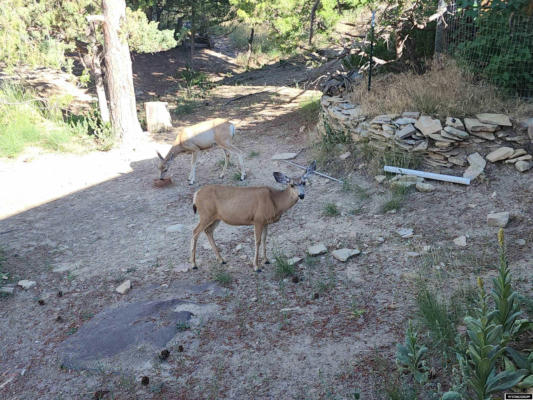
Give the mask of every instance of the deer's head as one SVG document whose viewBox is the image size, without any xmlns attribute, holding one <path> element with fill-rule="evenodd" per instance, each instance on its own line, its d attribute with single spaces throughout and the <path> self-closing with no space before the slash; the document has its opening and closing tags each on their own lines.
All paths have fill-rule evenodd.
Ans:
<svg viewBox="0 0 533 400">
<path fill-rule="evenodd" d="M 299 177 L 288 177 L 284 174 L 280 172 L 274 172 L 273 174 L 276 181 L 280 183 L 288 185 L 288 188 L 291 193 L 291 197 L 302 199 L 304 199 L 305 195 L 305 187 L 307 182 L 310 175 L 312 175 L 316 168 L 316 161 L 313 161 L 307 168 L 305 173 Z"/>
<path fill-rule="evenodd" d="M 173 157 L 174 156 L 171 152 L 170 157 L 168 156 L 167 155 L 168 159 L 163 157 L 158 151 L 157 154 L 160 161 L 158 165 L 158 168 L 160 172 L 160 179 L 163 179 L 169 167 L 169 164 Z"/>
</svg>

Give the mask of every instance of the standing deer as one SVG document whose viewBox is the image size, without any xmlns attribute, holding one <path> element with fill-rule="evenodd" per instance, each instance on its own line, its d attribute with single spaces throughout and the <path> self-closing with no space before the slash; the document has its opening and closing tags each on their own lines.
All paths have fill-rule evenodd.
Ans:
<svg viewBox="0 0 533 400">
<path fill-rule="evenodd" d="M 188 179 L 190 185 L 194 184 L 195 179 L 196 165 L 198 152 L 212 147 L 216 144 L 224 150 L 225 157 L 225 161 L 222 172 L 219 177 L 223 178 L 229 162 L 231 152 L 238 157 L 241 169 L 241 180 L 244 180 L 246 176 L 242 154 L 241 150 L 231 143 L 235 133 L 235 126 L 225 119 L 218 118 L 210 120 L 191 126 L 178 129 L 176 138 L 171 148 L 164 158 L 158 151 L 157 154 L 161 161 L 158 167 L 160 171 L 160 179 L 163 179 L 169 167 L 169 163 L 173 160 L 175 156 L 181 153 L 192 153 L 191 166 L 191 170 Z"/>
<path fill-rule="evenodd" d="M 191 243 L 191 255 L 190 259 L 193 269 L 197 269 L 196 262 L 196 246 L 198 238 L 201 232 L 205 233 L 218 261 L 223 264 L 225 263 L 218 250 L 212 234 L 221 220 L 230 225 L 254 225 L 255 239 L 255 256 L 253 264 L 255 271 L 260 272 L 259 263 L 259 246 L 263 240 L 263 256 L 265 265 L 269 263 L 266 254 L 266 242 L 268 225 L 278 221 L 283 213 L 295 205 L 298 199 L 304 199 L 306 182 L 311 174 L 315 171 L 316 161 L 307 166 L 306 172 L 300 177 L 290 178 L 279 172 L 273 172 L 275 180 L 288 186 L 283 190 L 278 190 L 268 187 L 239 187 L 219 185 L 211 185 L 205 186 L 196 192 L 193 199 L 193 210 L 199 214 L 199 224 L 194 228 Z"/>
</svg>

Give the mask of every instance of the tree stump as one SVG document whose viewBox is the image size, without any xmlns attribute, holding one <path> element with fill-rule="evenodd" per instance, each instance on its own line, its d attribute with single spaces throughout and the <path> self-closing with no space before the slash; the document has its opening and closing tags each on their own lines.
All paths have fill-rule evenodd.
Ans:
<svg viewBox="0 0 533 400">
<path fill-rule="evenodd" d="M 157 132 L 164 131 L 168 130 L 172 128 L 171 117 L 167 109 L 167 102 L 145 102 L 146 119 L 147 129 L 150 132 Z"/>
</svg>

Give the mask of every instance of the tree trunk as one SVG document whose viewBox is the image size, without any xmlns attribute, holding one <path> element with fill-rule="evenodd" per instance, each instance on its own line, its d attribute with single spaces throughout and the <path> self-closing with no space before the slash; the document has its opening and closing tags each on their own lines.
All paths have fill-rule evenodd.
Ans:
<svg viewBox="0 0 533 400">
<path fill-rule="evenodd" d="M 89 21 L 89 38 L 90 42 L 88 48 L 88 64 L 95 82 L 101 119 L 105 123 L 110 122 L 109 108 L 108 108 L 106 92 L 105 93 L 104 78 L 101 63 L 101 49 L 97 42 L 96 35 L 95 22 Z"/>
<path fill-rule="evenodd" d="M 106 80 L 110 101 L 111 121 L 114 133 L 126 142 L 132 142 L 141 136 L 142 130 L 138 121 L 132 73 L 132 65 L 130 57 L 129 47 L 125 39 L 119 36 L 121 24 L 125 18 L 125 0 L 102 0 L 102 5 L 105 21 L 103 25 L 105 50 Z"/>
<path fill-rule="evenodd" d="M 254 27 L 252 27 L 251 30 L 250 36 L 248 40 L 248 48 L 247 59 L 246 68 L 248 68 L 250 60 L 252 53 L 253 48 L 254 32 Z"/>
<path fill-rule="evenodd" d="M 316 11 L 320 2 L 320 0 L 315 0 L 315 2 L 311 10 L 310 21 L 310 27 L 309 36 L 308 45 L 311 46 L 313 37 L 314 30 L 314 26 Z"/>
<path fill-rule="evenodd" d="M 195 17 L 195 8 L 194 3 L 191 8 L 191 20 L 190 39 L 190 43 L 189 64 L 191 69 L 195 68 L 194 67 L 194 61 L 195 35 L 195 22 L 196 24 Z"/>
</svg>

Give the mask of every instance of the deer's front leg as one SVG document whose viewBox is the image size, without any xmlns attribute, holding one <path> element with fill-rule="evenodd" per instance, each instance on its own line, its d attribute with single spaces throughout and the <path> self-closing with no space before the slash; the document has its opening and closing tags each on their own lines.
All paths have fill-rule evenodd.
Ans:
<svg viewBox="0 0 533 400">
<path fill-rule="evenodd" d="M 219 176 L 220 179 L 222 179 L 225 175 L 229 162 L 230 154 L 228 150 L 224 149 L 223 149 L 225 157 L 225 160 L 222 172 L 221 173 Z"/>
<path fill-rule="evenodd" d="M 197 161 L 198 153 L 197 151 L 193 151 L 192 153 L 191 164 L 191 169 L 188 180 L 189 180 L 189 184 L 192 185 L 194 184 L 195 178 L 196 163 Z"/>
<path fill-rule="evenodd" d="M 266 251 L 267 239 L 268 225 L 265 225 L 263 231 L 262 235 L 263 249 L 263 260 L 264 264 L 270 264 L 270 262 L 268 258 L 267 257 Z"/>
<path fill-rule="evenodd" d="M 253 266 L 254 266 L 254 271 L 259 272 L 261 272 L 261 269 L 259 267 L 259 248 L 261 243 L 262 233 L 264 228 L 264 224 L 255 224 L 254 226 L 255 238 L 255 254 Z"/>
</svg>

